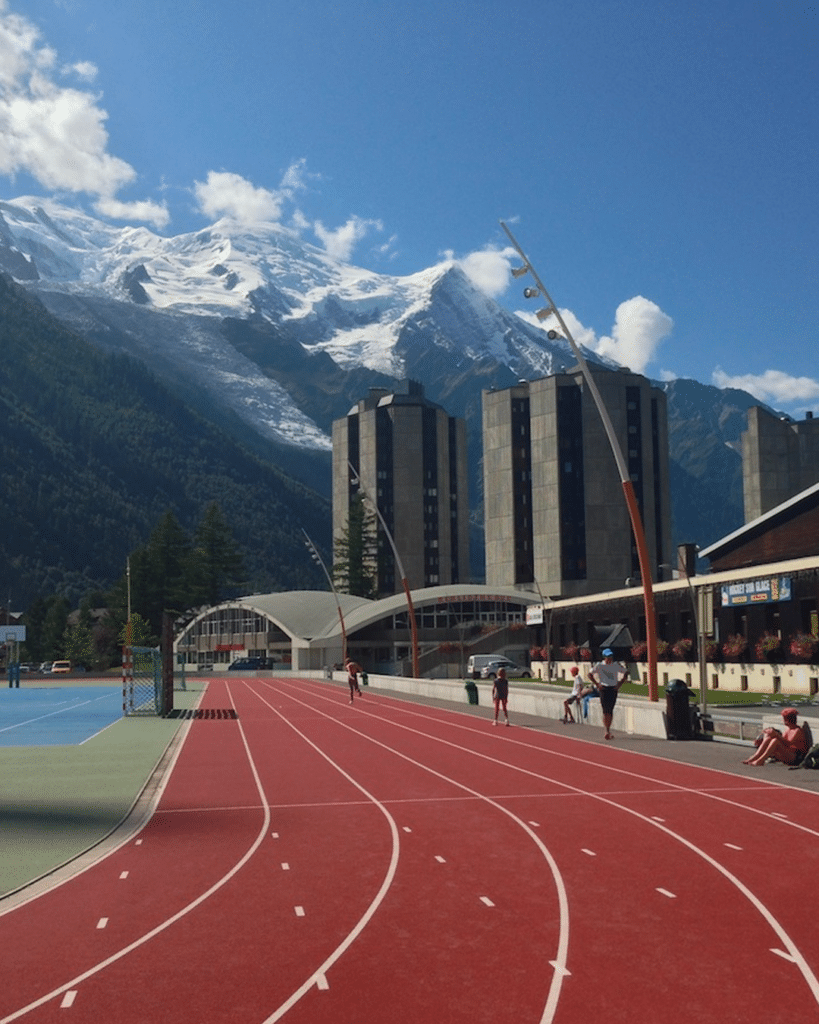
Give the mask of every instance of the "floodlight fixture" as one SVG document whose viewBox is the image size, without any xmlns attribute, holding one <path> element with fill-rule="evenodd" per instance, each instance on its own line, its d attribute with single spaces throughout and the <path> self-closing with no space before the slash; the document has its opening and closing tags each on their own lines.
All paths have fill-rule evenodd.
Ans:
<svg viewBox="0 0 819 1024">
<path fill-rule="evenodd" d="M 523 292 L 524 297 L 528 299 L 539 297 L 540 293 L 538 289 L 534 288 L 527 288 Z"/>
<path fill-rule="evenodd" d="M 513 278 L 518 278 L 525 275 L 529 270 L 528 266 L 521 266 L 523 267 L 512 268 L 511 271 Z"/>
<path fill-rule="evenodd" d="M 585 381 L 596 405 L 616 463 L 634 535 L 642 577 L 648 647 L 648 695 L 650 700 L 657 701 L 657 629 L 652 580 L 646 536 L 628 467 L 613 425 L 596 383 L 583 354 L 537 273 L 506 224 L 501 220 L 501 226 L 527 269 L 531 271 L 535 284 L 550 306 L 535 313 L 539 321 L 552 315 L 556 317 L 563 336 L 569 343 L 577 359 Z"/>
</svg>

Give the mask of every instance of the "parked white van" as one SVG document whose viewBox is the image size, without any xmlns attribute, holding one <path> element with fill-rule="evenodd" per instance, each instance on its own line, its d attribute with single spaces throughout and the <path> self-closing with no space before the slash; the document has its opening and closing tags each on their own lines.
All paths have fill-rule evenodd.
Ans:
<svg viewBox="0 0 819 1024">
<path fill-rule="evenodd" d="M 498 653 L 486 655 L 471 655 L 467 663 L 467 675 L 472 678 L 494 678 L 498 668 L 505 667 L 509 676 L 529 677 L 529 671 L 521 668 L 513 662 Z"/>
</svg>

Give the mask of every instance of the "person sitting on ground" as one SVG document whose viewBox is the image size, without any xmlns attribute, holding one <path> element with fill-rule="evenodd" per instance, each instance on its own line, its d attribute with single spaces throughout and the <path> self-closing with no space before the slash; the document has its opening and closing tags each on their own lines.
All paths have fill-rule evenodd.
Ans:
<svg viewBox="0 0 819 1024">
<path fill-rule="evenodd" d="M 804 729 L 797 725 L 797 710 L 793 708 L 786 708 L 781 711 L 786 731 L 782 733 L 775 729 L 766 730 L 755 754 L 742 763 L 754 766 L 763 765 L 770 757 L 788 765 L 795 765 L 801 762 L 808 750 L 808 741 Z"/>
<path fill-rule="evenodd" d="M 562 721 L 564 724 L 570 722 L 574 723 L 575 719 L 571 710 L 571 704 L 576 703 L 580 707 L 584 687 L 584 683 L 578 666 L 571 666 L 570 671 L 573 678 L 573 686 L 571 694 L 564 702 L 564 715 Z"/>
</svg>

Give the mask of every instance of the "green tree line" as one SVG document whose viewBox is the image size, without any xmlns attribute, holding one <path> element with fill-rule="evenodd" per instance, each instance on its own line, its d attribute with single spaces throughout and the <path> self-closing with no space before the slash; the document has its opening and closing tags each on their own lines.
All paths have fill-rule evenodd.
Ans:
<svg viewBox="0 0 819 1024">
<path fill-rule="evenodd" d="M 134 642 L 148 646 L 158 644 L 165 612 L 177 617 L 200 607 L 216 604 L 240 593 L 245 582 L 242 557 L 229 526 L 218 504 L 210 503 L 192 534 L 185 533 L 171 510 L 164 514 L 145 545 L 134 550 L 128 558 L 125 570 L 109 591 L 94 591 L 84 597 L 75 616 L 66 597 L 58 595 L 35 599 L 23 617 L 27 637 L 21 652 L 23 660 L 40 662 L 64 658 L 91 668 L 104 669 L 118 663 L 130 606 Z"/>
</svg>

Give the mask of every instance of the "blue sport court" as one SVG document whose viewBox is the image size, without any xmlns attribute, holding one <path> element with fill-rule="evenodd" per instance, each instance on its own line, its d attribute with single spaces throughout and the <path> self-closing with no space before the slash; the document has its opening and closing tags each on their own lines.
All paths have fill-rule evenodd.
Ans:
<svg viewBox="0 0 819 1024">
<path fill-rule="evenodd" d="M 121 686 L 94 686 L 90 687 L 52 687 L 24 689 L 0 689 L 0 747 L 61 746 L 80 745 L 123 717 Z"/>
</svg>

